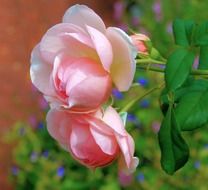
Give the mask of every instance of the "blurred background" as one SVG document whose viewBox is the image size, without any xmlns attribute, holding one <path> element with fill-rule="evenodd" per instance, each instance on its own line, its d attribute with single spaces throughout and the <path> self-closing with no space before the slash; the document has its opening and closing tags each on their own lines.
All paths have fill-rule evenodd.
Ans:
<svg viewBox="0 0 208 190">
<path fill-rule="evenodd" d="M 114 0 L 97 1 L 89 0 L 0 0 L 0 83 L 1 88 L 0 101 L 0 190 L 43 190 L 47 189 L 54 190 L 120 190 L 124 189 L 135 190 L 141 189 L 148 190 L 157 189 L 166 190 L 207 190 L 206 183 L 208 179 L 208 136 L 207 129 L 200 129 L 192 133 L 184 134 L 191 149 L 191 154 L 189 162 L 173 176 L 169 176 L 163 172 L 160 166 L 160 153 L 157 138 L 157 134 L 162 116 L 160 112 L 158 99 L 159 91 L 141 100 L 129 113 L 127 129 L 135 139 L 136 147 L 136 154 L 140 159 L 140 164 L 133 176 L 126 176 L 122 173 L 118 174 L 116 163 L 103 169 L 98 169 L 93 172 L 82 166 L 72 159 L 69 154 L 62 150 L 48 134 L 45 127 L 45 116 L 48 109 L 48 105 L 30 82 L 29 72 L 30 62 L 30 53 L 32 49 L 40 40 L 48 28 L 60 22 L 66 9 L 76 3 L 88 5 L 102 17 L 107 26 L 118 26 L 130 34 L 132 30 L 148 35 L 152 40 L 153 44 L 165 58 L 170 53 L 173 43 L 171 23 L 176 18 L 191 19 L 197 21 L 208 20 L 208 1 L 192 0 L 124 0 L 120 1 Z M 135 81 L 138 85 L 127 94 L 121 93 L 114 89 L 112 93 L 117 107 L 121 107 L 133 97 L 142 95 L 149 89 L 160 84 L 163 80 L 163 75 L 150 72 L 137 71 Z"/>
</svg>

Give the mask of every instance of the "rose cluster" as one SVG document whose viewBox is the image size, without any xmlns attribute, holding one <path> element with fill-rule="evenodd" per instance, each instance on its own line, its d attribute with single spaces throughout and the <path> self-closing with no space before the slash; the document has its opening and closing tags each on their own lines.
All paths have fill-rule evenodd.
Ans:
<svg viewBox="0 0 208 190">
<path fill-rule="evenodd" d="M 119 168 L 127 172 L 133 171 L 138 164 L 138 158 L 134 157 L 134 142 L 131 136 L 127 132 L 120 116 L 114 108 L 110 106 L 104 109 L 103 106 L 111 95 L 112 87 L 116 87 L 119 91 L 127 91 L 130 87 L 133 80 L 136 67 L 135 58 L 137 51 L 133 45 L 131 39 L 126 33 L 119 29 L 114 27 L 106 27 L 101 18 L 92 10 L 86 6 L 82 5 L 76 5 L 69 8 L 66 12 L 63 18 L 63 22 L 54 26 L 48 30 L 39 43 L 32 51 L 30 73 L 32 82 L 43 94 L 45 98 L 50 104 L 50 110 L 47 115 L 47 128 L 51 136 L 67 151 L 77 160 L 88 167 L 93 168 L 104 166 L 109 164 L 116 159 L 119 158 Z"/>
</svg>

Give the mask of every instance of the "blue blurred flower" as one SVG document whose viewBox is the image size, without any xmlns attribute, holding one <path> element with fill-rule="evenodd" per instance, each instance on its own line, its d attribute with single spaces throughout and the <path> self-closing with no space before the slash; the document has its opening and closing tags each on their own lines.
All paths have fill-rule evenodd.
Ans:
<svg viewBox="0 0 208 190">
<path fill-rule="evenodd" d="M 145 179 L 144 174 L 141 172 L 140 171 L 136 177 L 136 180 L 139 182 L 143 182 Z"/>
<path fill-rule="evenodd" d="M 65 172 L 65 168 L 62 166 L 60 166 L 57 170 L 57 176 L 62 177 L 64 176 Z"/>
<path fill-rule="evenodd" d="M 115 98 L 120 100 L 123 99 L 123 94 L 118 90 L 114 88 L 113 90 L 112 88 L 112 94 Z"/>
<path fill-rule="evenodd" d="M 42 156 L 46 158 L 48 158 L 49 152 L 50 151 L 46 150 L 44 152 L 43 150 Z"/>
<path fill-rule="evenodd" d="M 149 82 L 147 81 L 149 80 L 143 77 L 139 77 L 137 80 L 137 81 L 141 86 L 146 87 L 147 86 Z"/>
<path fill-rule="evenodd" d="M 148 108 L 150 105 L 150 101 L 147 99 L 142 100 L 139 104 L 140 106 L 140 107 L 144 108 Z"/>
<path fill-rule="evenodd" d="M 136 127 L 140 128 L 141 127 L 141 123 L 136 115 L 129 113 L 127 115 L 127 120 L 132 123 L 136 125 Z"/>
<path fill-rule="evenodd" d="M 206 149 L 208 149 L 208 144 L 205 144 L 204 147 Z"/>
<path fill-rule="evenodd" d="M 127 118 L 128 121 L 133 121 L 133 122 L 137 120 L 137 119 L 136 115 L 128 113 Z"/>
<path fill-rule="evenodd" d="M 200 161 L 195 161 L 194 163 L 194 167 L 197 169 L 199 169 L 201 164 Z"/>
<path fill-rule="evenodd" d="M 42 122 L 38 122 L 38 127 L 36 128 L 40 129 L 44 129 L 44 123 Z"/>
</svg>

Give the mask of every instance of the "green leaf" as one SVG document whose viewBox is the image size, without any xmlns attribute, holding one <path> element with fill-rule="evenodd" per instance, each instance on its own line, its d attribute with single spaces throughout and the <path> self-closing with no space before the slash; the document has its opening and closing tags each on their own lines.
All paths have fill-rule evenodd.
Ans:
<svg viewBox="0 0 208 190">
<path fill-rule="evenodd" d="M 193 21 L 189 20 L 184 20 L 176 19 L 173 23 L 173 32 L 175 40 L 175 43 L 180 46 L 187 47 L 191 45 L 193 40 L 193 36 L 196 26 L 196 25 Z"/>
<path fill-rule="evenodd" d="M 187 21 L 184 21 L 186 33 L 186 35 L 190 46 L 192 43 L 193 38 L 192 40 L 193 37 L 193 34 L 196 26 L 194 22 L 190 20 L 185 20 Z"/>
<path fill-rule="evenodd" d="M 208 46 L 201 46 L 200 49 L 199 65 L 199 67 L 198 68 L 203 70 L 204 69 L 208 69 Z"/>
<path fill-rule="evenodd" d="M 189 151 L 188 147 L 186 143 L 180 134 L 179 126 L 178 125 L 176 120 L 174 111 L 170 105 L 167 113 L 161 125 L 161 127 L 159 133 L 158 132 L 159 143 L 161 151 L 161 165 L 164 171 L 167 173 L 172 175 L 173 173 L 185 165 L 185 164 L 188 160 L 189 155 Z"/>
<path fill-rule="evenodd" d="M 188 51 L 187 49 L 183 48 L 178 48 L 169 56 L 165 70 L 165 80 L 168 91 L 174 91 L 178 88 L 185 82 L 188 77 L 191 70 L 195 55 L 194 54 L 192 51 Z"/>
<path fill-rule="evenodd" d="M 208 45 L 208 22 L 203 22 L 203 23 L 197 26 L 194 32 L 194 42 L 196 46 L 201 46 Z"/>
<path fill-rule="evenodd" d="M 208 82 L 205 80 L 196 80 L 190 87 L 186 89 L 186 92 L 180 99 L 175 110 L 177 120 L 181 127 L 181 130 L 186 131 L 193 130 L 203 126 L 208 123 Z"/>
</svg>

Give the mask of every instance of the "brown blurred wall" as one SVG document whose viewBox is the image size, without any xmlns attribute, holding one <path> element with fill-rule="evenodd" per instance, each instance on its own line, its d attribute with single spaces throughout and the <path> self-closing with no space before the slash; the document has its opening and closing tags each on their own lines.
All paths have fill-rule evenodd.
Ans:
<svg viewBox="0 0 208 190">
<path fill-rule="evenodd" d="M 17 121 L 23 121 L 27 122 L 29 117 L 33 114 L 38 118 L 41 118 L 41 111 L 38 105 L 36 94 L 35 96 L 31 89 L 31 83 L 29 77 L 29 67 L 30 53 L 35 44 L 39 41 L 47 29 L 53 25 L 61 21 L 61 19 L 66 9 L 72 5 L 78 3 L 87 5 L 96 11 L 103 19 L 109 25 L 112 19 L 112 14 L 113 0 L 104 0 L 106 1 L 92 0 L 79 1 L 73 0 L 0 0 L 0 190 L 7 190 L 12 188 L 8 184 L 7 177 L 11 160 L 11 147 L 2 142 L 2 136 L 11 129 L 11 126 Z"/>
</svg>

